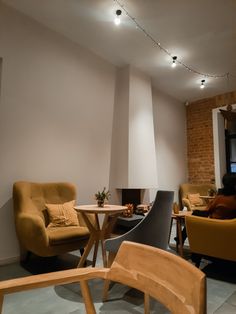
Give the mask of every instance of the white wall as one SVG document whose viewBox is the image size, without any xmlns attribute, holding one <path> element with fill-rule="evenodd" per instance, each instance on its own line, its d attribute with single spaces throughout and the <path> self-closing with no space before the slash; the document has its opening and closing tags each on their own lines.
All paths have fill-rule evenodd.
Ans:
<svg viewBox="0 0 236 314">
<path fill-rule="evenodd" d="M 18 256 L 18 245 L 15 233 L 11 195 L 13 182 L 19 180 L 46 181 L 69 181 L 78 185 L 78 203 L 89 203 L 94 202 L 93 195 L 97 190 L 109 185 L 113 114 L 116 68 L 93 54 L 17 12 L 5 6 L 0 3 L 0 58 L 3 58 L 0 100 L 0 171 L 1 175 L 0 196 L 0 264 L 12 260 Z M 153 102 L 156 143 L 158 187 L 164 189 L 173 189 L 177 190 L 178 184 L 186 180 L 185 110 L 182 105 L 159 92 L 153 91 Z"/>
<path fill-rule="evenodd" d="M 115 67 L 89 52 L 79 47 L 63 37 L 51 31 L 28 18 L 5 6 L 0 5 L 0 56 L 3 60 L 0 112 L 0 171 L 1 175 L 0 202 L 0 263 L 18 255 L 18 246 L 15 234 L 11 198 L 13 182 L 19 180 L 46 181 L 69 181 L 75 183 L 78 188 L 78 203 L 93 202 L 93 193 L 109 184 L 110 155 L 114 96 L 115 74 Z"/>
<path fill-rule="evenodd" d="M 175 190 L 175 200 L 178 201 L 178 194 L 179 184 L 186 182 L 187 178 L 187 154 L 186 131 L 186 114 L 184 105 L 171 97 L 166 95 L 161 92 L 154 89 L 153 94 L 154 123 L 157 159 L 157 171 L 158 189 L 167 190 Z"/>
</svg>

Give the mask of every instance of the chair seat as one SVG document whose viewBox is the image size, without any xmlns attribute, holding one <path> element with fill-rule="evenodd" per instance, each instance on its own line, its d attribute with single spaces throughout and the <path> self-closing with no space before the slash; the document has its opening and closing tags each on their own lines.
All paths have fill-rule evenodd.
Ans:
<svg viewBox="0 0 236 314">
<path fill-rule="evenodd" d="M 87 228 L 86 227 L 76 226 L 72 226 L 68 227 L 58 227 L 46 228 L 49 239 L 50 246 L 51 245 L 57 245 L 64 244 L 68 242 L 76 241 L 89 238 L 89 234 L 90 234 Z"/>
</svg>

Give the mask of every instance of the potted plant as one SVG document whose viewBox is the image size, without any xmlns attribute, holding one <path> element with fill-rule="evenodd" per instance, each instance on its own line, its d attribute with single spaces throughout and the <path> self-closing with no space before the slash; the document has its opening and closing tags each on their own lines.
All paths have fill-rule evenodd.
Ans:
<svg viewBox="0 0 236 314">
<path fill-rule="evenodd" d="M 110 196 L 110 191 L 108 190 L 106 190 L 105 186 L 102 191 L 103 192 L 98 191 L 95 195 L 95 199 L 97 200 L 97 206 L 100 207 L 104 207 L 104 203 L 106 199 L 107 200 L 107 202 Z"/>
<path fill-rule="evenodd" d="M 216 194 L 216 190 L 212 188 L 210 189 L 208 189 L 208 195 L 211 196 L 215 196 Z"/>
</svg>

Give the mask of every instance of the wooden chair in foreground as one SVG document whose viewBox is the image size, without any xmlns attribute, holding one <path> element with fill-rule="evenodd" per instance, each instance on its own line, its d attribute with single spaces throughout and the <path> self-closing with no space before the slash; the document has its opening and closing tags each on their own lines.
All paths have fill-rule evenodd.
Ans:
<svg viewBox="0 0 236 314">
<path fill-rule="evenodd" d="M 206 282 L 204 273 L 183 259 L 173 254 L 160 249 L 145 245 L 126 241 L 124 241 L 121 246 L 111 268 L 80 268 L 33 276 L 9 280 L 0 282 L 0 311 L 1 313 L 4 295 L 10 293 L 53 285 L 57 285 L 75 282 L 80 282 L 82 294 L 85 304 L 87 314 L 92 314 L 96 313 L 91 297 L 87 282 L 87 280 L 97 278 L 107 279 L 121 283 L 137 289 L 144 292 L 145 300 L 145 314 L 149 313 L 149 296 L 155 298 L 168 308 L 172 313 L 179 314 L 206 314 Z"/>
</svg>

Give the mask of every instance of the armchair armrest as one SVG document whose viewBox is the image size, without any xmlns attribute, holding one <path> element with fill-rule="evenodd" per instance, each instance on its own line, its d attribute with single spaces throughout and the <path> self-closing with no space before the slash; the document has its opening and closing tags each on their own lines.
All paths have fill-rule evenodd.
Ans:
<svg viewBox="0 0 236 314">
<path fill-rule="evenodd" d="M 29 213 L 23 212 L 24 213 L 20 213 L 16 219 L 16 227 L 19 239 L 21 243 L 26 248 L 31 251 L 31 249 L 35 250 L 35 247 L 40 247 L 38 248 L 44 247 L 49 245 L 49 241 L 48 236 L 46 230 L 45 222 L 44 222 L 43 218 L 36 214 Z"/>
<path fill-rule="evenodd" d="M 182 202 L 183 206 L 186 206 L 188 211 L 191 211 L 192 209 L 191 203 L 190 203 L 189 199 L 185 198 L 182 198 Z"/>
</svg>

